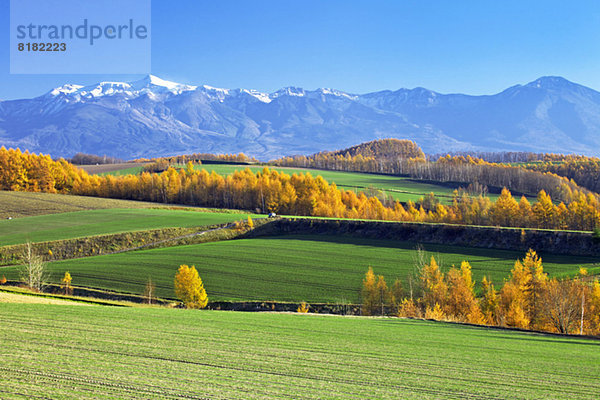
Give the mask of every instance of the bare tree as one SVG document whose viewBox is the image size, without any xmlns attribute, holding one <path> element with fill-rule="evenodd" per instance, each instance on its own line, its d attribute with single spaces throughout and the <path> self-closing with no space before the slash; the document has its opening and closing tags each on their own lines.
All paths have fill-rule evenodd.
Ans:
<svg viewBox="0 0 600 400">
<path fill-rule="evenodd" d="M 566 280 L 560 281 L 553 278 L 548 284 L 546 290 L 543 292 L 541 302 L 542 313 L 555 328 L 561 333 L 569 333 L 578 321 L 580 310 L 579 288 L 577 283 L 573 280 Z"/>
<path fill-rule="evenodd" d="M 155 285 L 150 277 L 149 277 L 145 287 L 144 293 L 144 297 L 146 300 L 148 304 L 152 304 L 155 297 Z"/>
<path fill-rule="evenodd" d="M 42 290 L 47 280 L 48 276 L 46 269 L 46 264 L 40 256 L 35 253 L 30 242 L 26 242 L 26 248 L 22 256 L 22 260 L 24 264 L 20 272 L 21 280 L 30 288 L 38 291 Z"/>
<path fill-rule="evenodd" d="M 413 268 L 412 272 L 408 274 L 407 278 L 409 289 L 410 299 L 416 298 L 420 296 L 421 292 L 421 287 L 420 280 L 421 272 L 424 267 L 429 261 L 430 256 L 422 244 L 416 244 L 415 251 L 412 256 L 413 260 Z"/>
</svg>

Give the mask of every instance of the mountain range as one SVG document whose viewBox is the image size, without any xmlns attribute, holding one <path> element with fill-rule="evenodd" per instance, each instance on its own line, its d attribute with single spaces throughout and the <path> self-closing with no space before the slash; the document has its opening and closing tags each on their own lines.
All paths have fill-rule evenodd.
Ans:
<svg viewBox="0 0 600 400">
<path fill-rule="evenodd" d="M 224 89 L 207 86 L 194 86 L 167 81 L 151 75 L 134 82 L 103 82 L 88 86 L 66 84 L 35 98 L 0 101 L 0 145 L 58 156 L 71 156 L 78 152 L 113 156 L 125 159 L 195 153 L 243 153 L 265 160 L 291 154 L 309 154 L 325 150 L 333 150 L 380 138 L 412 139 L 427 153 L 471 150 L 478 151 L 518 151 L 576 153 L 600 156 L 600 92 L 558 77 L 543 77 L 525 85 L 516 85 L 494 95 L 441 94 L 424 88 L 388 90 L 358 95 L 332 89 L 305 90 L 297 87 L 287 87 L 272 93 L 243 89 Z"/>
</svg>

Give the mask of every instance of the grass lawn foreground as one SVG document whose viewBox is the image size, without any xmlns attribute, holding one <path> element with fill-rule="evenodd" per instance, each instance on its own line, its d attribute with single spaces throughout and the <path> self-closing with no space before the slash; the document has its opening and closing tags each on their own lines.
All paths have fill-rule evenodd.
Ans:
<svg viewBox="0 0 600 400">
<path fill-rule="evenodd" d="M 346 317 L 268 313 L 249 313 L 140 308 L 92 307 L 28 304 L 3 304 L 2 309 L 0 364 L 2 398 L 104 399 L 127 398 L 286 399 L 597 399 L 600 392 L 600 343 L 594 340 L 515 332 L 424 321 L 382 318 Z"/>
</svg>

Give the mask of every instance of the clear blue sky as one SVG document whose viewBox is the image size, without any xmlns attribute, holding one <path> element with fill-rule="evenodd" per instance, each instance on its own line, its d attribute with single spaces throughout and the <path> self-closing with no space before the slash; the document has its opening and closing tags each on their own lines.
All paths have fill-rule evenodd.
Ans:
<svg viewBox="0 0 600 400">
<path fill-rule="evenodd" d="M 600 90 L 600 1 L 520 1 L 376 0 L 263 1 L 223 0 L 152 0 L 152 73 L 162 78 L 188 83 L 232 88 L 243 87 L 269 92 L 285 86 L 298 86 L 306 88 L 330 87 L 355 93 L 420 86 L 443 93 L 491 94 L 518 83 L 523 84 L 545 75 L 557 75 Z M 141 77 L 134 75 L 9 75 L 9 0 L 0 0 L 0 100 L 36 96 L 64 83 L 90 84 L 103 80 L 134 80 Z"/>
</svg>

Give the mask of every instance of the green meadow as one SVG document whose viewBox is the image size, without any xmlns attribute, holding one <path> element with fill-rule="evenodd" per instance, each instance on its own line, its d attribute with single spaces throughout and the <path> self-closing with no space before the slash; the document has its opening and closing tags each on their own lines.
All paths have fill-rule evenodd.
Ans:
<svg viewBox="0 0 600 400">
<path fill-rule="evenodd" d="M 112 399 L 119 398 L 174 399 L 510 399 L 597 399 L 600 392 L 600 341 L 574 337 L 570 338 L 416 320 L 267 313 L 249 313 L 142 308 L 25 304 L 3 304 L 0 359 L 0 397 L 8 399 Z"/>
<path fill-rule="evenodd" d="M 408 290 L 408 277 L 415 272 L 416 249 L 414 243 L 333 236 L 314 235 L 310 236 L 292 235 L 287 236 L 232 240 L 99 256 L 48 263 L 53 282 L 59 282 L 65 271 L 70 271 L 75 285 L 141 295 L 148 277 L 153 279 L 159 297 L 174 298 L 173 277 L 180 264 L 196 265 L 211 300 L 242 300 L 307 302 L 359 302 L 359 293 L 363 277 L 370 265 L 377 274 L 384 275 L 390 286 L 397 277 Z M 474 279 L 480 281 L 483 276 L 489 276 L 499 289 L 517 259 L 525 257 L 521 252 L 440 245 L 425 245 L 428 256 L 434 255 L 444 270 L 465 260 L 471 262 Z M 552 276 L 574 274 L 581 266 L 600 272 L 596 258 L 542 254 L 544 270 Z M 11 279 L 18 279 L 17 267 L 0 267 L 0 273 Z"/>
<path fill-rule="evenodd" d="M 175 210 L 167 209 L 151 209 L 147 208 L 139 209 L 129 208 L 131 209 L 102 209 L 35 216 L 24 218 L 0 220 L 0 246 L 23 243 L 27 241 L 36 242 L 58 240 L 124 232 L 139 231 L 172 227 L 189 227 L 204 226 L 228 223 L 238 220 L 246 220 L 249 215 L 256 217 L 255 215 L 232 212 L 204 212 L 200 209 Z"/>
</svg>

